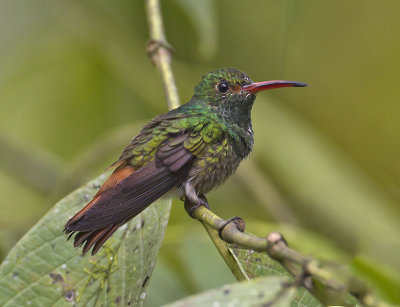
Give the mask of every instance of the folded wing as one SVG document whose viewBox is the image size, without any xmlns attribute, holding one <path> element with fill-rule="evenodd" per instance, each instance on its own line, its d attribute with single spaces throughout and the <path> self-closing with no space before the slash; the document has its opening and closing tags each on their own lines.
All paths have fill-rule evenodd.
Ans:
<svg viewBox="0 0 400 307">
<path fill-rule="evenodd" d="M 185 181 L 196 156 L 184 146 L 189 137 L 189 134 L 180 134 L 164 142 L 157 151 L 154 159 L 144 166 L 136 170 L 126 161 L 120 165 L 102 186 L 91 202 L 69 220 L 65 227 L 66 233 L 79 232 L 75 237 L 74 246 L 80 246 L 85 243 L 83 254 L 93 247 L 92 254 L 95 254 L 108 238 L 122 225 L 142 211 L 153 202 L 178 185 Z"/>
</svg>

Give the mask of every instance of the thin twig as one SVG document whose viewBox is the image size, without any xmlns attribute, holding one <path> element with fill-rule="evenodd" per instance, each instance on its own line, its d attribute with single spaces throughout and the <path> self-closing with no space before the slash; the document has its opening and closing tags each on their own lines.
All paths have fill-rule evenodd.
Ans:
<svg viewBox="0 0 400 307">
<path fill-rule="evenodd" d="M 337 303 L 344 305 L 346 304 L 345 298 L 347 293 L 353 295 L 364 306 L 385 306 L 385 304 L 377 300 L 370 292 L 367 286 L 357 280 L 355 288 L 351 285 L 355 283 L 350 279 L 345 285 L 341 282 L 334 280 L 333 275 L 329 270 L 322 268 L 316 260 L 311 257 L 302 255 L 302 254 L 288 247 L 287 243 L 282 234 L 273 231 L 264 238 L 260 237 L 244 232 L 244 222 L 239 218 L 234 218 L 230 220 L 225 220 L 219 217 L 205 207 L 201 206 L 191 211 L 191 216 L 199 221 L 206 227 L 208 232 L 213 231 L 218 234 L 225 244 L 229 243 L 241 246 L 245 249 L 268 253 L 269 256 L 282 264 L 291 275 L 302 281 L 302 285 L 315 296 L 324 303 L 327 292 L 336 293 L 335 297 L 329 294 L 330 299 L 338 299 Z M 235 266 L 230 264 L 229 267 L 236 277 L 239 273 L 234 271 Z M 314 281 L 324 285 L 324 287 L 314 287 Z M 188 212 L 190 208 L 190 203 L 186 202 L 185 207 Z M 232 260 L 223 258 L 227 263 Z M 224 254 L 220 252 L 221 256 L 224 257 Z"/>
<path fill-rule="evenodd" d="M 158 0 L 147 0 L 146 2 L 148 25 L 149 25 L 150 39 L 147 46 L 147 50 L 152 62 L 156 65 L 160 72 L 164 88 L 169 110 L 176 108 L 180 105 L 179 98 L 173 75 L 171 66 L 172 52 L 172 48 L 168 43 L 166 39 L 161 12 L 160 5 Z"/>
<path fill-rule="evenodd" d="M 204 223 L 203 224 L 203 225 L 207 232 L 217 249 L 221 256 L 224 260 L 230 270 L 238 281 L 247 280 L 248 280 L 248 278 L 244 273 L 243 275 L 242 269 L 239 264 L 234 257 L 230 252 L 225 242 L 222 240 L 220 238 L 217 231 L 212 227 Z"/>
<path fill-rule="evenodd" d="M 214 214 L 209 210 L 200 211 L 195 209 L 195 212 L 201 216 L 192 216 L 201 222 L 203 226 L 206 230 L 215 246 L 228 267 L 237 280 L 240 281 L 246 280 L 249 278 L 243 272 L 242 268 L 238 262 L 232 254 L 225 241 L 221 239 L 217 230 L 221 229 L 226 222 Z M 186 199 L 185 204 L 185 211 L 189 212 L 192 205 L 190 201 Z"/>
</svg>

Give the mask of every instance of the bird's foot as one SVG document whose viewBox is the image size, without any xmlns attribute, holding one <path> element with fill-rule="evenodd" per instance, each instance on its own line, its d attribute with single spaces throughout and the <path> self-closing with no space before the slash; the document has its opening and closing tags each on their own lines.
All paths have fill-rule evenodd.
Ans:
<svg viewBox="0 0 400 307">
<path fill-rule="evenodd" d="M 200 194 L 195 201 L 192 200 L 187 197 L 185 199 L 184 206 L 187 213 L 192 217 L 195 210 L 200 207 L 203 206 L 210 210 L 210 207 L 206 198 L 204 195 L 205 194 Z"/>
</svg>

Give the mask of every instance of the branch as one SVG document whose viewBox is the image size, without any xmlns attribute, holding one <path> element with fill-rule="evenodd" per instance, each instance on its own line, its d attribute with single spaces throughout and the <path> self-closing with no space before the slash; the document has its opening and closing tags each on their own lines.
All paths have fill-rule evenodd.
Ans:
<svg viewBox="0 0 400 307">
<path fill-rule="evenodd" d="M 154 65 L 159 69 L 166 96 L 168 107 L 170 110 L 179 107 L 179 98 L 173 75 L 171 66 L 172 52 L 172 48 L 167 42 L 164 30 L 159 0 L 146 0 L 146 7 L 149 29 L 150 39 L 147 45 L 147 51 Z"/>
<path fill-rule="evenodd" d="M 283 265 L 288 272 L 304 287 L 323 303 L 325 303 L 327 297 L 332 298 L 332 294 L 337 294 L 333 296 L 340 301 L 335 301 L 335 305 L 346 305 L 345 298 L 348 294 L 353 295 L 364 306 L 384 306 L 384 304 L 378 301 L 370 292 L 367 286 L 358 280 L 350 278 L 346 284 L 338 281 L 333 278 L 334 274 L 328 270 L 323 268 L 319 265 L 318 261 L 309 256 L 305 256 L 289 247 L 281 233 L 271 232 L 264 238 L 253 235 L 248 233 L 244 233 L 245 227 L 244 221 L 238 217 L 227 220 L 222 219 L 206 208 L 202 206 L 196 208 L 189 201 L 185 201 L 185 209 L 190 213 L 192 217 L 200 221 L 207 230 L 209 234 L 212 233 L 211 238 L 217 247 L 223 245 L 228 249 L 227 243 L 239 245 L 245 249 L 268 253 L 269 256 Z M 221 255 L 235 276 L 241 275 L 237 268 L 231 264 L 232 259 L 231 252 L 227 258 L 220 250 Z"/>
</svg>

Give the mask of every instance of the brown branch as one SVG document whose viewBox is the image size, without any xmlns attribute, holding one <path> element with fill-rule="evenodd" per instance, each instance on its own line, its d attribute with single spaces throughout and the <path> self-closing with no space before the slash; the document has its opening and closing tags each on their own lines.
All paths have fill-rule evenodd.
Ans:
<svg viewBox="0 0 400 307">
<path fill-rule="evenodd" d="M 332 272 L 320 266 L 318 261 L 309 256 L 305 256 L 298 252 L 288 247 L 287 243 L 282 234 L 275 232 L 271 232 L 264 238 L 260 237 L 244 232 L 245 228 L 245 224 L 243 220 L 237 217 L 229 220 L 222 219 L 206 208 L 202 206 L 194 209 L 193 205 L 186 201 L 185 206 L 186 210 L 191 212 L 191 216 L 199 221 L 204 225 L 220 235 L 218 237 L 224 241 L 227 249 L 227 243 L 239 245 L 245 249 L 268 253 L 269 256 L 283 265 L 287 271 L 318 299 L 323 303 L 335 304 L 336 305 L 344 305 L 348 304 L 345 299 L 349 294 L 353 295 L 363 306 L 384 306 L 385 304 L 379 301 L 372 295 L 367 286 L 360 281 L 350 278 L 345 284 L 334 279 Z M 316 283 L 324 285 L 324 287 L 315 286 Z M 232 260 L 223 258 L 227 263 Z M 231 271 L 237 276 L 238 272 Z M 231 270 L 235 266 L 229 265 Z"/>
<path fill-rule="evenodd" d="M 150 39 L 147 45 L 147 51 L 154 65 L 156 65 L 160 72 L 164 88 L 169 110 L 179 107 L 179 98 L 173 75 L 171 66 L 172 52 L 172 48 L 167 42 L 164 30 L 163 23 L 159 1 L 157 0 L 146 0 L 147 16 L 149 28 Z"/>
</svg>

